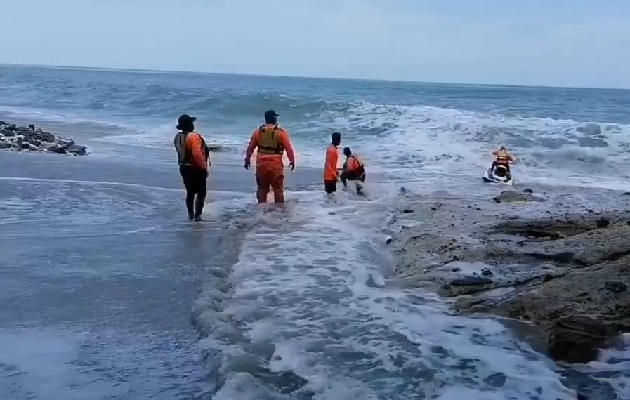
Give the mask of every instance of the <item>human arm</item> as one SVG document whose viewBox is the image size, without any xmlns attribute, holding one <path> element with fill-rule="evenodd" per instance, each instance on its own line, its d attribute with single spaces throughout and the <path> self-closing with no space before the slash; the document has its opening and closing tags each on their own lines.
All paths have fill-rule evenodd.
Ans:
<svg viewBox="0 0 630 400">
<path fill-rule="evenodd" d="M 287 157 L 288 157 L 291 168 L 293 170 L 295 166 L 295 153 L 290 139 L 287 131 L 286 130 L 282 130 L 281 139 L 282 145 L 286 151 L 287 153 Z"/>
<path fill-rule="evenodd" d="M 248 146 L 246 150 L 245 158 L 244 163 L 244 168 L 248 170 L 251 163 L 251 158 L 253 154 L 257 147 L 258 143 L 257 139 L 259 130 L 256 130 L 252 135 L 249 142 Z"/>
</svg>

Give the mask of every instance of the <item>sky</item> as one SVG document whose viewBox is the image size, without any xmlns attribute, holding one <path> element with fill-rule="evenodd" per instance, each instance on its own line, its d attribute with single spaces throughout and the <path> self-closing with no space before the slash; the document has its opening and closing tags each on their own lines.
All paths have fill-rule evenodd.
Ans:
<svg viewBox="0 0 630 400">
<path fill-rule="evenodd" d="M 303 76 L 443 82 L 630 88 L 630 0 L 3 0 L 0 30 L 0 63 L 31 64 Z"/>
</svg>

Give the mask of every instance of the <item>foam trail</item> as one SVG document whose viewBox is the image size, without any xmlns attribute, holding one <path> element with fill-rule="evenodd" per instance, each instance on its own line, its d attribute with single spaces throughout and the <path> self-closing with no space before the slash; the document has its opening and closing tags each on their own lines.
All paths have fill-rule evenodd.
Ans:
<svg viewBox="0 0 630 400">
<path fill-rule="evenodd" d="M 372 243 L 376 238 L 368 228 L 379 222 L 376 211 L 385 204 L 358 202 L 340 193 L 338 204 L 328 203 L 311 193 L 299 197 L 299 202 L 284 212 L 274 211 L 259 215 L 255 228 L 247 235 L 242 253 L 229 278 L 232 290 L 223 310 L 206 322 L 208 329 L 218 334 L 211 335 L 206 344 L 209 348 L 222 349 L 220 373 L 224 383 L 216 398 L 256 399 L 261 387 L 267 387 L 264 398 L 285 398 L 310 394 L 316 399 L 410 398 L 421 395 L 428 399 L 453 399 L 521 398 L 527 393 L 533 398 L 571 399 L 569 391 L 562 386 L 547 360 L 513 338 L 501 323 L 488 319 L 470 319 L 451 315 L 446 305 L 432 294 L 387 288 L 378 254 L 381 250 Z M 499 387 L 491 381 L 493 374 L 505 374 L 505 380 Z"/>
</svg>

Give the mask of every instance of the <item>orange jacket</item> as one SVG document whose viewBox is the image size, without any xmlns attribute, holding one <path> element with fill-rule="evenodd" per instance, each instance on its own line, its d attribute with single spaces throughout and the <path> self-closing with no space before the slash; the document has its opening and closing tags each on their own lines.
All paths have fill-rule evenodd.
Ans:
<svg viewBox="0 0 630 400">
<path fill-rule="evenodd" d="M 338 172 L 337 167 L 339 156 L 337 147 L 331 144 L 327 149 L 324 167 L 324 181 L 338 181 Z"/>
<path fill-rule="evenodd" d="M 295 164 L 295 154 L 287 131 L 275 125 L 267 124 L 263 129 L 276 129 L 278 144 L 280 144 L 286 153 L 290 163 Z M 252 156 L 254 152 L 259 146 L 262 133 L 261 128 L 255 130 L 250 139 L 246 152 L 245 160 L 249 160 Z M 262 154 L 258 151 L 257 158 L 257 162 L 271 160 L 282 162 L 282 158 L 283 154 Z"/>
<path fill-rule="evenodd" d="M 364 166 L 363 162 L 357 156 L 353 154 L 347 158 L 346 164 L 345 166 L 347 171 L 350 172 L 356 172 L 361 170 Z"/>
</svg>

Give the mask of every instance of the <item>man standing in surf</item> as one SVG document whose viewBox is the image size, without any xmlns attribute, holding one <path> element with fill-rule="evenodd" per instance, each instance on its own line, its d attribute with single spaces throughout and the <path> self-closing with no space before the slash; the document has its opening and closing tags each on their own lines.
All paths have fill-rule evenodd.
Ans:
<svg viewBox="0 0 630 400">
<path fill-rule="evenodd" d="M 178 157 L 179 170 L 183 180 L 186 191 L 186 204 L 189 220 L 201 221 L 202 212 L 205 202 L 207 191 L 206 183 L 208 175 L 208 169 L 210 164 L 209 157 L 209 150 L 202 135 L 195 131 L 194 122 L 196 118 L 183 113 L 178 119 L 177 130 L 179 131 L 174 138 L 174 144 Z"/>
<path fill-rule="evenodd" d="M 333 132 L 331 136 L 331 143 L 327 148 L 324 166 L 324 187 L 325 191 L 329 196 L 336 192 L 337 183 L 339 179 L 338 160 L 339 159 L 338 148 L 341 142 L 341 134 L 338 132 Z"/>
<path fill-rule="evenodd" d="M 269 110 L 264 113 L 265 124 L 260 126 L 252 135 L 245 156 L 244 167 L 247 171 L 250 167 L 252 154 L 257 148 L 256 171 L 256 176 L 257 190 L 256 194 L 258 203 L 266 203 L 270 186 L 273 190 L 275 203 L 284 203 L 284 171 L 283 154 L 286 151 L 291 171 L 295 169 L 295 154 L 287 131 L 279 127 L 277 121 L 278 114 L 273 110 Z"/>
</svg>

